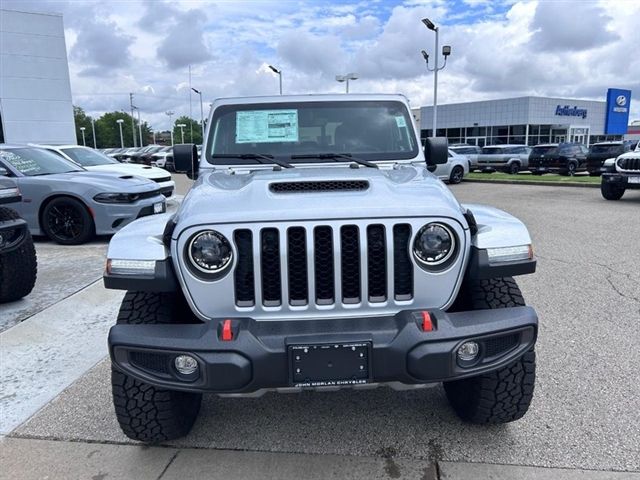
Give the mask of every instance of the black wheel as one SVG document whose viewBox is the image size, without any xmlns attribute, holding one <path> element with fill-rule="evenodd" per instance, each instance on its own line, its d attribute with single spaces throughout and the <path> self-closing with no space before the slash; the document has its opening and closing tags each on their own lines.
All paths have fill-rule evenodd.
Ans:
<svg viewBox="0 0 640 480">
<path fill-rule="evenodd" d="M 14 250 L 0 254 L 0 303 L 15 301 L 29 294 L 34 287 L 37 275 L 37 257 L 32 238 L 28 230 L 26 233 L 27 238 L 21 246 Z M 16 211 L 9 208 L 2 207 L 0 210 L 0 222 L 17 219 L 20 218 Z"/>
<path fill-rule="evenodd" d="M 562 172 L 562 175 L 567 176 L 574 176 L 577 170 L 577 164 L 574 162 L 569 162 L 566 170 Z"/>
<path fill-rule="evenodd" d="M 512 162 L 508 167 L 508 173 L 511 174 L 518 174 L 520 170 L 520 166 L 519 163 L 515 162 Z"/>
<path fill-rule="evenodd" d="M 135 379 L 112 366 L 112 393 L 116 416 L 122 430 L 129 438 L 143 442 L 153 444 L 182 437 L 189 433 L 198 415 L 203 394 L 175 391 L 153 386 Z M 183 298 L 171 293 L 137 292 L 128 292 L 123 299 L 117 320 L 117 324 L 130 324 L 181 323 L 192 316 Z"/>
<path fill-rule="evenodd" d="M 528 410 L 533 397 L 535 377 L 535 352 L 532 350 L 525 353 L 522 357 L 501 369 L 471 378 L 444 383 L 445 392 L 452 407 L 460 418 L 471 423 L 485 424 L 506 423 L 520 419 Z M 505 277 L 478 281 L 465 285 L 456 302 L 455 308 L 468 308 L 474 310 L 504 308 L 526 305 L 520 290 L 512 277 Z"/>
<path fill-rule="evenodd" d="M 614 185 L 610 183 L 601 182 L 601 193 L 603 197 L 608 200 L 617 200 L 621 199 L 625 192 L 625 188 L 618 185 Z"/>
<path fill-rule="evenodd" d="M 77 245 L 82 244 L 91 239 L 94 234 L 94 224 L 92 218 L 84 204 L 78 200 L 70 197 L 58 197 L 47 203 L 42 213 L 41 221 L 41 225 L 44 232 L 50 239 L 60 244 L 67 245 Z"/>
<path fill-rule="evenodd" d="M 452 170 L 450 175 L 449 182 L 451 184 L 459 184 L 463 179 L 464 175 L 464 171 L 463 167 L 459 166 L 455 166 Z"/>
</svg>

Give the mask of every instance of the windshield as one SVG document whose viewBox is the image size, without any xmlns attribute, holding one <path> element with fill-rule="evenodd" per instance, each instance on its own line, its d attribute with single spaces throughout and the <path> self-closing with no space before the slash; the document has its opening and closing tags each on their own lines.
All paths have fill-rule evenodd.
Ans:
<svg viewBox="0 0 640 480">
<path fill-rule="evenodd" d="M 591 148 L 590 153 L 619 155 L 624 151 L 623 145 L 617 144 L 611 145 L 593 145 Z"/>
<path fill-rule="evenodd" d="M 64 153 L 77 163 L 84 167 L 88 167 L 95 166 L 113 164 L 119 164 L 119 162 L 109 157 L 98 151 L 86 148 L 65 148 L 61 149 Z"/>
<path fill-rule="evenodd" d="M 317 158 L 316 154 L 336 153 L 351 154 L 365 160 L 393 160 L 413 158 L 419 153 L 413 127 L 413 121 L 403 103 L 395 101 L 323 101 L 319 102 L 273 103 L 265 104 L 231 105 L 219 107 L 215 110 L 206 156 L 209 162 L 220 165 L 258 163 L 256 159 L 249 159 L 247 155 L 271 155 L 286 161 L 299 154 L 305 158 L 295 158 L 295 163 L 335 162 L 335 158 Z M 234 158 L 233 155 L 244 155 L 246 158 Z"/>
<path fill-rule="evenodd" d="M 18 148 L 7 150 L 0 150 L 0 158 L 6 162 L 22 174 L 26 176 L 49 175 L 47 174 L 65 173 L 77 171 L 84 171 L 83 169 L 47 150 L 36 148 Z"/>
<path fill-rule="evenodd" d="M 547 154 L 555 154 L 557 151 L 558 147 L 554 146 L 537 146 L 532 149 L 532 154 L 536 155 L 536 154 L 540 155 Z"/>
</svg>

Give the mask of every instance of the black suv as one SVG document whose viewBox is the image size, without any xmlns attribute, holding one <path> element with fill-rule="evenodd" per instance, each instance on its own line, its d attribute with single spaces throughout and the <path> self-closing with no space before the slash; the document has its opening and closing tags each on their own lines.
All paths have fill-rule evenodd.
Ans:
<svg viewBox="0 0 640 480">
<path fill-rule="evenodd" d="M 604 161 L 610 158 L 616 158 L 622 154 L 632 150 L 634 146 L 634 142 L 628 141 L 613 141 L 609 142 L 602 142 L 593 144 L 589 149 L 589 152 L 587 156 L 587 170 L 591 176 L 598 176 L 606 170 L 603 168 Z"/>
<path fill-rule="evenodd" d="M 586 170 L 586 162 L 588 150 L 584 145 L 575 143 L 555 143 L 538 145 L 533 148 L 529 160 L 529 170 L 534 174 L 540 175 L 544 173 L 557 173 L 572 176 L 577 172 Z"/>
</svg>

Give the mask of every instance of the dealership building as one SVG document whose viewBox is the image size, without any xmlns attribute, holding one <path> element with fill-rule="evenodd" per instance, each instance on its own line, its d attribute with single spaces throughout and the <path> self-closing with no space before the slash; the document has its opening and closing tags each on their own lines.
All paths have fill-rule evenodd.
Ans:
<svg viewBox="0 0 640 480">
<path fill-rule="evenodd" d="M 69 73 L 62 15 L 20 12 L 12 10 L 0 9 L 0 143 L 26 143 L 75 144 L 76 140 Z"/>
<path fill-rule="evenodd" d="M 446 136 L 450 144 L 463 143 L 480 146 L 498 144 L 520 144 L 533 145 L 552 142 L 575 142 L 587 145 L 600 141 L 611 140 L 621 140 L 627 131 L 631 98 L 631 91 L 611 88 L 607 91 L 606 101 L 596 101 L 532 96 L 452 104 L 438 105 L 436 122 L 437 136 Z M 433 135 L 433 106 L 420 108 L 420 114 L 413 117 L 419 120 L 421 137 L 425 138 Z"/>
</svg>

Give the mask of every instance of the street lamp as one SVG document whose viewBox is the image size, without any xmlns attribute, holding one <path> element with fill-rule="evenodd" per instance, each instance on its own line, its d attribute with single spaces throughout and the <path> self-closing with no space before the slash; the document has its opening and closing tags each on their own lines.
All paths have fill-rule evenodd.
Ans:
<svg viewBox="0 0 640 480">
<path fill-rule="evenodd" d="M 205 133 L 204 118 L 203 109 L 202 92 L 192 87 L 192 90 L 199 95 L 200 100 L 201 120 L 202 140 L 203 142 L 204 140 Z"/>
<path fill-rule="evenodd" d="M 427 71 L 434 71 L 434 94 L 433 117 L 433 123 L 432 127 L 433 137 L 437 136 L 437 131 L 436 127 L 437 119 L 437 93 L 438 71 L 444 69 L 446 65 L 447 58 L 451 53 L 451 46 L 443 46 L 442 50 L 442 54 L 444 57 L 444 62 L 442 66 L 438 66 L 438 59 L 437 55 L 439 42 L 438 44 L 439 27 L 434 24 L 427 18 L 423 18 L 422 22 L 428 29 L 435 32 L 435 64 L 433 68 L 429 68 L 428 61 L 429 56 L 423 49 L 421 52 L 426 64 Z"/>
<path fill-rule="evenodd" d="M 85 139 L 85 133 L 84 133 L 86 128 L 84 127 L 80 127 L 80 128 L 82 135 L 83 142 L 83 146 L 86 146 Z"/>
<path fill-rule="evenodd" d="M 94 149 L 97 149 L 96 137 L 95 128 L 95 121 L 92 117 L 91 119 L 92 125 L 92 133 L 93 137 Z"/>
<path fill-rule="evenodd" d="M 142 131 L 141 126 L 140 109 L 136 106 L 132 107 L 137 111 L 138 116 L 138 120 L 140 147 L 143 147 Z"/>
<path fill-rule="evenodd" d="M 123 119 L 117 119 L 117 124 L 118 122 L 120 132 L 121 148 L 124 148 L 123 137 L 122 125 L 124 121 Z"/>
<path fill-rule="evenodd" d="M 171 122 L 171 118 L 174 114 L 176 112 L 172 111 L 168 111 L 166 112 L 165 112 L 167 116 L 169 116 L 170 125 L 171 143 L 172 147 L 174 145 L 173 134 L 173 123 Z"/>
<path fill-rule="evenodd" d="M 349 81 L 352 80 L 357 80 L 358 78 L 357 74 L 355 73 L 349 73 L 345 75 L 336 75 L 335 80 L 341 83 L 346 82 L 346 93 L 349 93 Z"/>
<path fill-rule="evenodd" d="M 184 128 L 187 125 L 182 123 L 180 124 L 175 125 L 181 129 L 181 143 L 185 144 L 184 143 Z"/>
<path fill-rule="evenodd" d="M 268 66 L 274 73 L 278 74 L 279 78 L 279 92 L 281 96 L 282 94 L 282 71 L 271 65 L 268 65 Z"/>
</svg>

